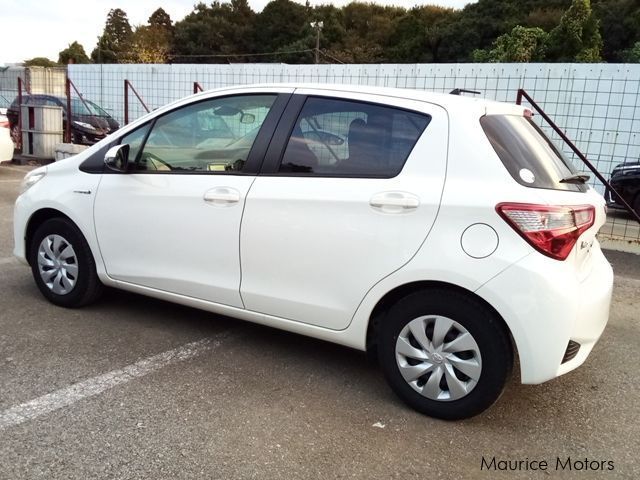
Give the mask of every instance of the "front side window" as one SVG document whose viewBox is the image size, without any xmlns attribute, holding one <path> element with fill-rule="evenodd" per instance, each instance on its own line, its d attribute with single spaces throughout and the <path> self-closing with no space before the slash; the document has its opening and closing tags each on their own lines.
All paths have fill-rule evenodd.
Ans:
<svg viewBox="0 0 640 480">
<path fill-rule="evenodd" d="M 279 169 L 280 172 L 315 174 L 319 176 L 368 176 L 388 178 L 395 176 L 400 172 L 411 151 L 430 121 L 430 116 L 391 107 L 351 101 L 311 97 L 306 101 L 293 129 Z"/>
<path fill-rule="evenodd" d="M 241 172 L 260 128 L 276 98 L 276 95 L 246 95 L 208 100 L 184 107 L 159 117 L 152 126 L 141 152 L 134 158 L 130 153 L 131 170 L 141 172 Z"/>
</svg>

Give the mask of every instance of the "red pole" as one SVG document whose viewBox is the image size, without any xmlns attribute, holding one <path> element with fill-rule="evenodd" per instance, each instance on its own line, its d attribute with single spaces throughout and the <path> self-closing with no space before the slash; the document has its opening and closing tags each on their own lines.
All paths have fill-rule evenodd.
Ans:
<svg viewBox="0 0 640 480">
<path fill-rule="evenodd" d="M 23 83 L 22 78 L 18 77 L 17 82 L 18 80 L 18 113 L 17 134 L 17 138 L 14 139 L 19 150 L 22 150 L 22 93 Z"/>
<path fill-rule="evenodd" d="M 65 137 L 65 143 L 72 143 L 71 132 L 71 121 L 72 123 L 71 114 L 71 95 L 70 86 L 71 80 L 66 76 L 65 88 L 66 102 L 66 107 L 67 111 L 66 114 Z"/>
<path fill-rule="evenodd" d="M 128 107 L 129 103 L 128 98 L 128 86 L 129 82 L 126 78 L 124 81 L 124 122 L 126 126 L 129 122 L 129 116 Z"/>
<path fill-rule="evenodd" d="M 616 198 L 620 201 L 629 213 L 640 223 L 640 214 L 635 211 L 618 193 L 604 177 L 559 127 L 553 121 L 542 109 L 524 89 L 518 89 L 518 99 L 521 103 L 523 96 L 529 103 L 541 116 L 571 149 L 600 181 L 615 194 Z"/>
</svg>

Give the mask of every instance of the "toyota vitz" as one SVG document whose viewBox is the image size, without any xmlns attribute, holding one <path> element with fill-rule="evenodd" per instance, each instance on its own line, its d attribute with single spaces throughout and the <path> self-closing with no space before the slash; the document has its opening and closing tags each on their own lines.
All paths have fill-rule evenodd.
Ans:
<svg viewBox="0 0 640 480">
<path fill-rule="evenodd" d="M 613 275 L 594 235 L 605 220 L 605 203 L 533 121 L 531 112 L 520 106 L 420 91 L 324 85 L 262 85 L 216 90 L 188 97 L 144 116 L 75 157 L 34 170 L 25 177 L 15 208 L 15 255 L 31 266 L 35 282 L 45 297 L 57 305 L 76 308 L 95 300 L 106 285 L 302 334 L 375 353 L 391 389 L 415 410 L 440 418 L 459 419 L 481 413 L 499 398 L 517 354 L 522 382 L 537 385 L 582 365 L 602 332 L 608 319 Z"/>
</svg>

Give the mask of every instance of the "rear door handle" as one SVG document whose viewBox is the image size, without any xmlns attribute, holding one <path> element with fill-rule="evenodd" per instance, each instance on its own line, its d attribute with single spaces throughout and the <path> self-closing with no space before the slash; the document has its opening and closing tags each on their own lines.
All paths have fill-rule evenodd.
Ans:
<svg viewBox="0 0 640 480">
<path fill-rule="evenodd" d="M 403 213 L 417 209 L 420 204 L 419 197 L 413 194 L 407 192 L 391 191 L 389 192 L 383 192 L 373 195 L 370 200 L 370 206 L 376 210 L 386 213 Z"/>
<path fill-rule="evenodd" d="M 216 206 L 232 206 L 239 203 L 241 196 L 239 191 L 230 187 L 216 187 L 205 192 L 203 199 L 208 204 Z"/>
</svg>

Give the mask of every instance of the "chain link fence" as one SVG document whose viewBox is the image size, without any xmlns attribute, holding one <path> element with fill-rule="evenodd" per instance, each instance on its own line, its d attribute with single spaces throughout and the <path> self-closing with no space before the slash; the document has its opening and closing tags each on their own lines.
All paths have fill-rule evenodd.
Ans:
<svg viewBox="0 0 640 480">
<path fill-rule="evenodd" d="M 123 125 L 126 116 L 131 121 L 154 109 L 193 93 L 195 84 L 206 90 L 229 86 L 260 83 L 333 83 L 362 86 L 377 86 L 407 88 L 447 93 L 456 88 L 479 91 L 482 98 L 515 103 L 518 88 L 525 89 L 607 179 L 615 165 L 640 160 L 640 64 L 463 64 L 299 65 L 275 64 L 186 65 L 140 65 L 118 64 L 114 65 L 69 65 L 68 76 L 84 98 L 97 103 Z M 601 229 L 600 237 L 640 245 L 640 229 L 638 223 L 624 212 L 610 211 L 608 223 Z M 535 118 L 580 170 L 586 170 L 581 162 L 542 119 Z M 40 74 L 40 83 L 52 82 L 49 86 L 57 92 L 61 92 L 56 82 L 60 75 L 60 70 L 52 69 L 50 75 Z M 604 193 L 604 186 L 594 178 L 589 181 L 600 193 Z M 128 100 L 125 104 L 125 88 L 129 89 Z"/>
</svg>

